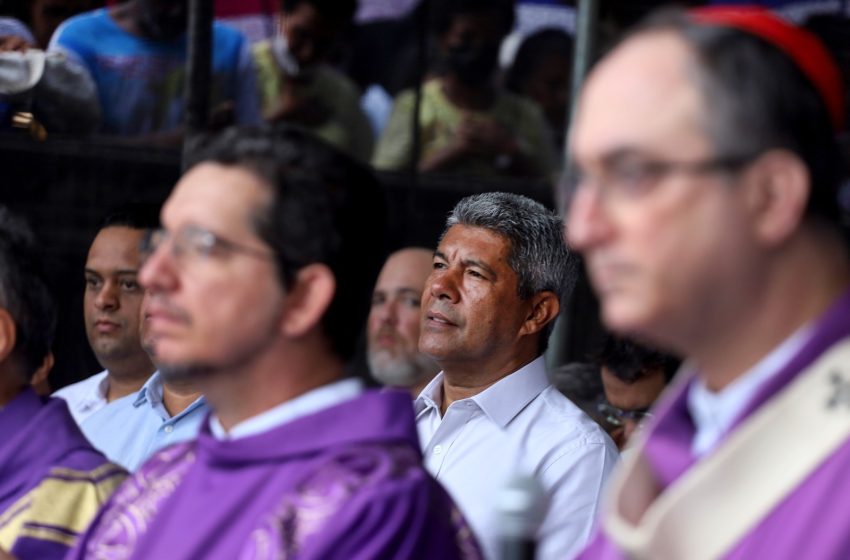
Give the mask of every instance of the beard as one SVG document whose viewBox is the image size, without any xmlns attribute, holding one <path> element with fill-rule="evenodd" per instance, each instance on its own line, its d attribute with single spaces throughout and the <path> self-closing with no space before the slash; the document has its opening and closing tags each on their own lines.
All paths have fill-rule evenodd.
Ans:
<svg viewBox="0 0 850 560">
<path fill-rule="evenodd" d="M 386 350 L 368 351 L 367 360 L 373 378 L 383 385 L 398 387 L 409 387 L 414 386 L 432 377 L 438 373 L 440 368 L 427 356 L 417 353 L 412 356 L 396 356 Z"/>
<path fill-rule="evenodd" d="M 197 381 L 199 379 L 211 376 L 215 371 L 212 366 L 200 364 L 165 364 L 159 363 L 158 369 L 164 382 L 172 384 L 183 384 Z"/>
</svg>

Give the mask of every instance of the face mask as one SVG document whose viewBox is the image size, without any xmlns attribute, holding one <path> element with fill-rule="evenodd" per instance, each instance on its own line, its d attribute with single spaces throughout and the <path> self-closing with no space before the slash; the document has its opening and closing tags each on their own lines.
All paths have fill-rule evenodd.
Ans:
<svg viewBox="0 0 850 560">
<path fill-rule="evenodd" d="M 494 45 L 451 47 L 444 56 L 446 69 L 462 82 L 471 85 L 484 85 L 491 76 L 496 67 L 498 59 L 499 45 Z"/>
<path fill-rule="evenodd" d="M 289 49 L 288 43 L 286 37 L 279 33 L 272 38 L 271 49 L 276 62 L 282 70 L 284 74 L 291 76 L 298 76 L 300 69 L 298 61 Z"/>
</svg>

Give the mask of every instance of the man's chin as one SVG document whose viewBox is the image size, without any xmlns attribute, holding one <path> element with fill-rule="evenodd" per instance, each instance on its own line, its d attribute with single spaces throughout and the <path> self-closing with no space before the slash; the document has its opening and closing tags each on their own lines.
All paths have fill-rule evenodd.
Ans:
<svg viewBox="0 0 850 560">
<path fill-rule="evenodd" d="M 158 362 L 158 369 L 164 381 L 174 383 L 192 381 L 212 375 L 215 370 L 213 366 L 207 364 L 195 363 L 168 363 Z"/>
</svg>

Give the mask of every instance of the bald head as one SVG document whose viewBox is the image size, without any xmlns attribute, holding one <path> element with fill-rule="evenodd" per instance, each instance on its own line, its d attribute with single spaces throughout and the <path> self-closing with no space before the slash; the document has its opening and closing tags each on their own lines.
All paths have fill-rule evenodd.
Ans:
<svg viewBox="0 0 850 560">
<path fill-rule="evenodd" d="M 406 387 L 417 387 L 428 381 L 439 369 L 429 358 L 419 353 L 418 346 L 420 318 L 420 302 L 425 283 L 432 269 L 433 251 L 428 249 L 412 247 L 400 250 L 389 256 L 382 269 L 373 292 L 372 305 L 368 322 L 368 356 L 370 368 L 375 379 L 386 385 Z"/>
</svg>

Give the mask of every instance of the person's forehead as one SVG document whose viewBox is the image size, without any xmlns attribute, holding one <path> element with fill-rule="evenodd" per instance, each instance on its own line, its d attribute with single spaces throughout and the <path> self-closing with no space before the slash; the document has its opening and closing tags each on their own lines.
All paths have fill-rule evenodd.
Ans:
<svg viewBox="0 0 850 560">
<path fill-rule="evenodd" d="M 640 378 L 633 383 L 627 383 L 618 378 L 606 368 L 601 368 L 603 383 L 608 401 L 614 406 L 627 410 L 646 407 L 652 404 L 665 386 L 663 372 L 659 370 L 654 371 Z"/>
<path fill-rule="evenodd" d="M 457 224 L 449 228 L 439 245 L 438 251 L 445 258 L 451 260 L 476 260 L 492 266 L 503 264 L 507 267 L 507 258 L 510 246 L 509 240 L 495 231 L 482 227 Z"/>
<path fill-rule="evenodd" d="M 255 235 L 251 228 L 251 219 L 265 206 L 271 203 L 271 188 L 253 172 L 243 167 L 207 162 L 197 165 L 188 171 L 178 183 L 162 210 L 162 225 L 171 231 L 187 224 L 208 228 L 220 234 L 226 234 L 230 237 L 239 238 Z"/>
<path fill-rule="evenodd" d="M 404 287 L 419 289 L 423 287 L 432 267 L 433 253 L 425 249 L 405 249 L 392 254 L 385 263 L 380 273 L 376 286 L 382 289 L 396 289 Z"/>
<path fill-rule="evenodd" d="M 87 262 L 98 260 L 138 260 L 139 245 L 145 230 L 122 226 L 109 226 L 100 230 L 93 241 L 88 254 Z"/>
<path fill-rule="evenodd" d="M 704 105 L 699 90 L 692 75 L 694 61 L 690 49 L 682 38 L 670 31 L 654 31 L 637 35 L 626 41 L 600 62 L 590 75 L 582 92 L 571 138 L 571 155 L 578 160 L 594 160 L 613 152 L 634 149 L 661 156 L 669 156 L 704 149 L 708 141 L 702 126 Z"/>
<path fill-rule="evenodd" d="M 504 24 L 498 11 L 494 10 L 483 10 L 479 11 L 458 13 L 453 16 L 448 31 L 449 36 L 469 34 L 478 37 L 495 40 L 500 38 L 502 34 L 502 28 Z"/>
</svg>

